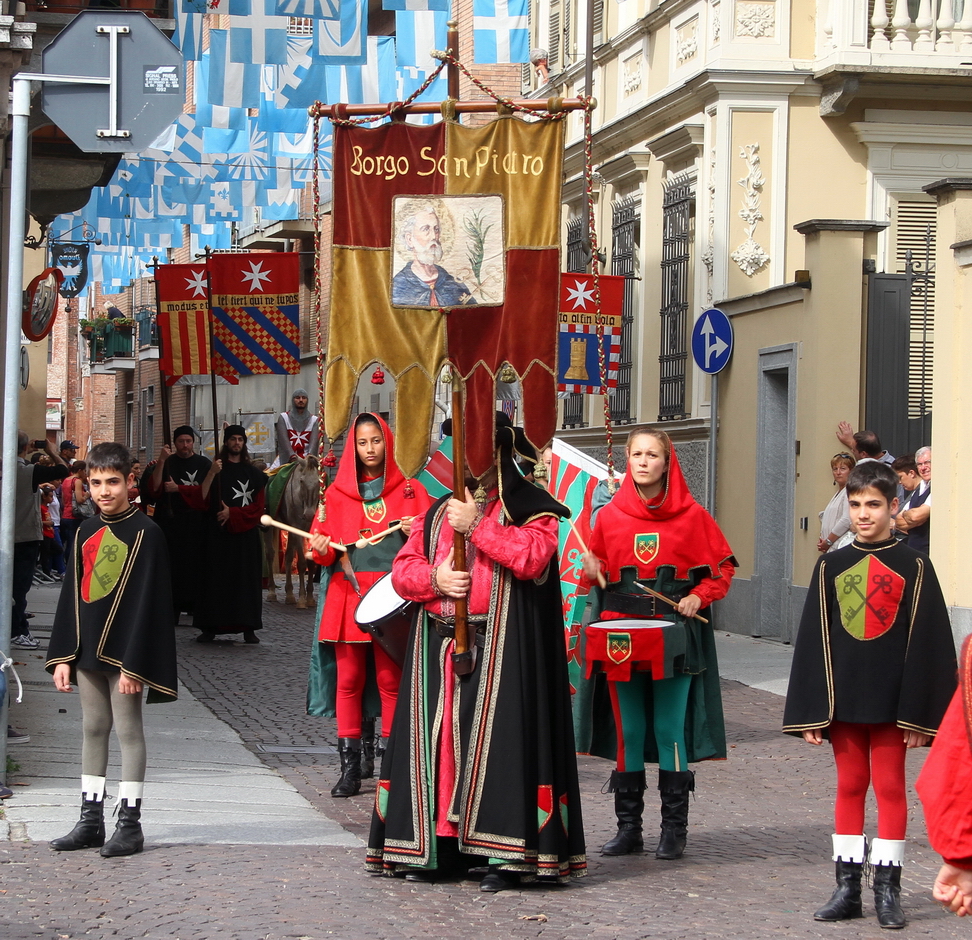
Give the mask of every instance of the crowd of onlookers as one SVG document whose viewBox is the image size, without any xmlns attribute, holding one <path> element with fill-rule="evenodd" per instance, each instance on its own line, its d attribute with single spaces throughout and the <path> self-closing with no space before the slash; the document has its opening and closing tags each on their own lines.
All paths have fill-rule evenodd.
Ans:
<svg viewBox="0 0 972 940">
<path fill-rule="evenodd" d="M 821 531 L 817 547 L 821 553 L 833 551 L 846 545 L 854 539 L 845 487 L 850 470 L 861 462 L 872 460 L 887 464 L 897 475 L 900 483 L 897 496 L 897 506 L 893 516 L 893 529 L 895 536 L 917 550 L 927 554 L 929 550 L 930 516 L 932 504 L 931 483 L 931 448 L 925 445 L 914 453 L 895 458 L 884 449 L 877 434 L 869 429 L 855 432 L 847 422 L 840 422 L 836 437 L 847 449 L 831 457 L 831 469 L 837 491 L 825 509 L 820 512 Z"/>
</svg>

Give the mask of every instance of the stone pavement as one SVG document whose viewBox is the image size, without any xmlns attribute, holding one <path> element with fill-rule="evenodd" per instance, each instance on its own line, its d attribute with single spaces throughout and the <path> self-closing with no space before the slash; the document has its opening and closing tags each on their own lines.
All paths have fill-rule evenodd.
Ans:
<svg viewBox="0 0 972 940">
<path fill-rule="evenodd" d="M 267 604 L 261 645 L 193 643 L 194 629 L 180 626 L 177 635 L 183 691 L 178 704 L 146 707 L 150 759 L 144 816 L 147 851 L 130 859 L 104 860 L 95 851 L 53 854 L 44 842 L 76 816 L 80 734 L 77 698 L 47 691 L 42 652 L 17 651 L 27 682 L 25 704 L 11 706 L 11 722 L 31 733 L 32 742 L 9 748 L 22 770 L 7 777 L 17 794 L 5 803 L 10 841 L 0 843 L 0 939 L 74 940 L 83 937 L 257 940 L 453 937 L 484 938 L 777 938 L 875 938 L 881 934 L 873 917 L 835 925 L 817 924 L 809 916 L 833 887 L 829 840 L 834 779 L 831 755 L 778 732 L 789 650 L 771 642 L 719 635 L 730 760 L 700 764 L 686 856 L 678 862 L 660 862 L 650 855 L 602 859 L 596 851 L 615 829 L 610 795 L 600 794 L 611 767 L 599 758 L 579 757 L 590 876 L 562 888 L 528 887 L 491 896 L 480 894 L 475 880 L 423 885 L 367 875 L 361 867 L 375 785 L 369 780 L 359 797 L 337 801 L 328 796 L 337 774 L 335 722 L 303 714 L 313 613 Z M 928 893 L 939 863 L 924 839 L 918 800 L 911 790 L 912 820 L 903 895 L 910 937 L 966 937 L 970 925 L 941 911 Z M 57 589 L 44 587 L 31 592 L 37 636 L 46 637 Z M 654 830 L 657 817 L 649 791 L 646 831 Z M 924 755 L 908 759 L 912 782 Z"/>
</svg>

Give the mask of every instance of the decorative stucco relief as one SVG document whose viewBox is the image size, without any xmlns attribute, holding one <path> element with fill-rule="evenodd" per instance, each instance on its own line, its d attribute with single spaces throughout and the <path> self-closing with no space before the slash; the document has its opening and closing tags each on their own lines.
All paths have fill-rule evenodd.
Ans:
<svg viewBox="0 0 972 940">
<path fill-rule="evenodd" d="M 730 255 L 732 259 L 747 276 L 751 277 L 770 261 L 769 256 L 753 237 L 758 223 L 764 219 L 760 208 L 762 189 L 765 183 L 760 164 L 759 144 L 755 143 L 740 148 L 740 155 L 746 162 L 748 169 L 747 175 L 736 182 L 744 189 L 743 204 L 737 215 L 745 221 L 746 240 Z"/>
<path fill-rule="evenodd" d="M 715 179 L 716 167 L 716 152 L 714 148 L 710 152 L 708 168 L 708 177 L 707 190 L 708 194 L 706 246 L 701 257 L 707 271 L 706 279 L 707 283 L 706 293 L 707 297 L 707 303 L 711 305 L 713 301 L 713 291 L 712 284 L 714 268 L 715 197 L 716 191 Z"/>
<path fill-rule="evenodd" d="M 623 95 L 627 96 L 640 89 L 642 82 L 642 73 L 643 53 L 640 51 L 624 60 L 623 59 L 622 68 Z"/>
<path fill-rule="evenodd" d="M 721 5 L 720 0 L 710 0 L 711 7 L 710 20 L 710 30 L 711 40 L 713 45 L 719 42 L 721 37 Z"/>
<path fill-rule="evenodd" d="M 776 9 L 774 3 L 747 2 L 747 0 L 736 0 L 735 34 L 737 37 L 764 38 L 773 38 L 775 34 L 775 23 Z"/>
<path fill-rule="evenodd" d="M 677 65 L 681 66 L 697 56 L 698 49 L 698 33 L 699 21 L 697 16 L 676 28 L 676 53 Z"/>
</svg>

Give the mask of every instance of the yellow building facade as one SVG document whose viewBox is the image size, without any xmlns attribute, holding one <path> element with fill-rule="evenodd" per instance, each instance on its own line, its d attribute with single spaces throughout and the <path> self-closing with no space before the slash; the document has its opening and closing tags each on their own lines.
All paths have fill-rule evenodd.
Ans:
<svg viewBox="0 0 972 940">
<path fill-rule="evenodd" d="M 718 378 L 718 430 L 715 469 L 716 516 L 740 560 L 737 581 L 718 613 L 720 629 L 792 640 L 817 554 L 819 514 L 834 493 L 829 459 L 844 449 L 835 436 L 839 420 L 874 430 L 895 456 L 933 443 L 935 494 L 932 557 L 942 574 L 957 633 L 972 631 L 972 596 L 952 558 L 957 537 L 938 520 L 961 503 L 960 483 L 948 484 L 962 435 L 961 346 L 952 340 L 966 292 L 963 259 L 972 249 L 946 247 L 972 238 L 972 192 L 933 186 L 943 178 L 972 176 L 972 71 L 972 5 L 956 16 L 950 4 L 857 0 L 627 0 L 597 4 L 593 12 L 593 194 L 604 272 L 629 276 L 619 389 L 611 398 L 616 437 L 622 441 L 626 424 L 662 423 L 672 435 L 694 492 L 703 502 L 710 490 L 710 379 L 693 365 L 689 340 L 694 322 L 710 307 L 720 307 L 734 324 L 735 344 L 731 361 Z M 537 97 L 584 94 L 587 0 L 542 0 L 532 8 L 535 68 L 524 69 L 524 88 Z M 583 118 L 570 116 L 563 204 L 567 270 L 582 270 L 585 221 Z M 562 403 L 562 437 L 595 455 L 604 457 L 601 399 L 569 395 Z"/>
</svg>

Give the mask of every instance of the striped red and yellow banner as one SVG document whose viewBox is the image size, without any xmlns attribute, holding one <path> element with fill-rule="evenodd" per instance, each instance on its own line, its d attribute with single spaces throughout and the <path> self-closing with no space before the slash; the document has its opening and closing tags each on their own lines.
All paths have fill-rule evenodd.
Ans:
<svg viewBox="0 0 972 940">
<path fill-rule="evenodd" d="M 170 377 L 211 374 L 211 353 L 209 337 L 209 307 L 207 287 L 207 272 L 205 264 L 170 264 L 157 266 L 155 275 L 158 294 L 158 315 L 157 320 L 160 344 L 160 371 Z"/>
</svg>

